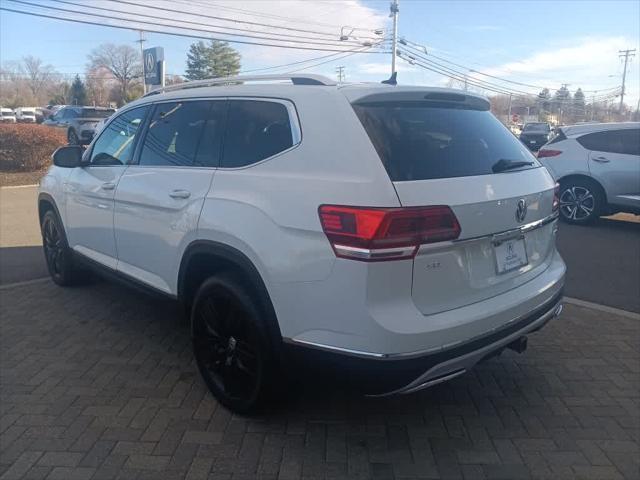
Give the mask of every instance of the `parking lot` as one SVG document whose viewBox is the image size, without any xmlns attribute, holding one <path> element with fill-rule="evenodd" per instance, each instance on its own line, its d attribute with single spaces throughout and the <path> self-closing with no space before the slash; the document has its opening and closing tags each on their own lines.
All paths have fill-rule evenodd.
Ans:
<svg viewBox="0 0 640 480">
<path fill-rule="evenodd" d="M 256 418 L 231 415 L 206 392 L 192 358 L 188 330 L 176 306 L 106 282 L 70 289 L 60 289 L 46 279 L 35 214 L 34 188 L 0 190 L 0 284 L 1 321 L 0 326 L 0 479 L 90 479 L 415 478 L 462 478 L 635 479 L 640 477 L 640 323 L 639 306 L 640 225 L 631 218 L 605 219 L 590 227 L 560 227 L 558 245 L 569 267 L 566 294 L 579 300 L 569 302 L 561 318 L 530 338 L 528 351 L 522 355 L 508 351 L 457 379 L 414 395 L 379 399 L 365 398 L 336 385 L 305 380 L 283 392 L 284 404 Z M 32 223 L 17 222 L 17 218 L 34 218 Z"/>
</svg>

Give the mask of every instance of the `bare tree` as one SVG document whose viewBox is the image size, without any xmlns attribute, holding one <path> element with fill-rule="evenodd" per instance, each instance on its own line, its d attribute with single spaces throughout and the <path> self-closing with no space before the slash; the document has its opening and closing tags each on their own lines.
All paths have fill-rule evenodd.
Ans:
<svg viewBox="0 0 640 480">
<path fill-rule="evenodd" d="M 93 69 L 106 68 L 115 78 L 119 84 L 119 96 L 118 103 L 122 104 L 130 100 L 131 88 L 136 79 L 140 79 L 142 72 L 139 52 L 131 46 L 125 45 L 103 44 L 93 50 L 88 56 L 89 60 L 88 68 Z"/>
<path fill-rule="evenodd" d="M 99 68 L 87 69 L 85 76 L 85 80 L 88 92 L 89 102 L 95 105 L 103 106 L 108 104 L 109 94 L 116 80 L 109 70 L 104 67 L 97 67 Z"/>
<path fill-rule="evenodd" d="M 48 88 L 54 79 L 55 72 L 52 66 L 44 63 L 41 59 L 31 56 L 24 57 L 22 62 L 27 84 L 35 98 L 39 98 L 46 88 Z"/>
</svg>

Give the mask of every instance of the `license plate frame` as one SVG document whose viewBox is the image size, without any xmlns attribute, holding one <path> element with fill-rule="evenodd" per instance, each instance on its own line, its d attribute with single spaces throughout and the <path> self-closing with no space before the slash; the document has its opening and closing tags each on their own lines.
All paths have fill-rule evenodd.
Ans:
<svg viewBox="0 0 640 480">
<path fill-rule="evenodd" d="M 497 275 L 502 275 L 519 269 L 529 264 L 526 246 L 525 236 L 519 236 L 511 238 L 493 242 L 493 249 L 495 266 Z"/>
</svg>

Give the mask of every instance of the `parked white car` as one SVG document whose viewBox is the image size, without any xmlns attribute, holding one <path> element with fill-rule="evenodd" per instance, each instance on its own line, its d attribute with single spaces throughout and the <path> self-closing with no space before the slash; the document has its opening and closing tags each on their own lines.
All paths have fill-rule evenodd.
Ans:
<svg viewBox="0 0 640 480">
<path fill-rule="evenodd" d="M 587 224 L 600 216 L 621 212 L 640 213 L 640 122 L 625 122 L 627 123 L 584 124 L 562 127 L 555 138 L 540 149 L 538 157 L 560 184 L 560 210 L 562 218 L 568 222 L 576 224 Z"/>
<path fill-rule="evenodd" d="M 15 110 L 16 118 L 17 122 L 22 123 L 36 123 L 36 107 L 19 107 Z"/>
<path fill-rule="evenodd" d="M 179 300 L 190 314 L 195 357 L 206 385 L 223 404 L 240 413 L 256 408 L 278 379 L 295 366 L 310 368 L 309 358 L 320 358 L 322 366 L 339 365 L 339 377 L 364 385 L 367 393 L 378 395 L 408 393 L 457 377 L 479 362 L 508 348 L 523 352 L 527 336 L 560 313 L 565 266 L 555 247 L 558 214 L 555 181 L 533 156 L 490 112 L 487 99 L 466 92 L 436 88 L 336 83 L 320 75 L 229 77 L 188 83 L 148 94 L 114 114 L 83 154 L 81 146 L 62 147 L 53 156 L 54 165 L 40 183 L 39 213 L 48 268 L 54 281 L 62 286 L 82 281 L 82 268 L 89 267 Z"/>
<path fill-rule="evenodd" d="M 0 121 L 3 123 L 16 123 L 16 117 L 15 113 L 12 109 L 4 107 L 0 107 Z"/>
</svg>

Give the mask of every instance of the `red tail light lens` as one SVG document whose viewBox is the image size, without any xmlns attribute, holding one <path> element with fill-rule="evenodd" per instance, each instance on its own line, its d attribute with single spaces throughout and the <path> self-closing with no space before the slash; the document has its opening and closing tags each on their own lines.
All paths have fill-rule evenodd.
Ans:
<svg viewBox="0 0 640 480">
<path fill-rule="evenodd" d="M 552 207 L 552 211 L 554 212 L 558 211 L 560 202 L 559 196 L 560 194 L 560 187 L 559 183 L 555 183 L 553 202 Z"/>
<path fill-rule="evenodd" d="M 542 149 L 538 151 L 537 156 L 539 158 L 543 158 L 552 157 L 560 155 L 563 152 L 559 150 L 547 149 Z"/>
<path fill-rule="evenodd" d="M 322 227 L 338 257 L 367 261 L 393 260 L 414 257 L 421 244 L 456 239 L 460 233 L 460 226 L 455 215 L 448 206 L 436 206 L 408 208 L 371 208 L 328 205 L 323 205 L 318 209 Z"/>
</svg>

